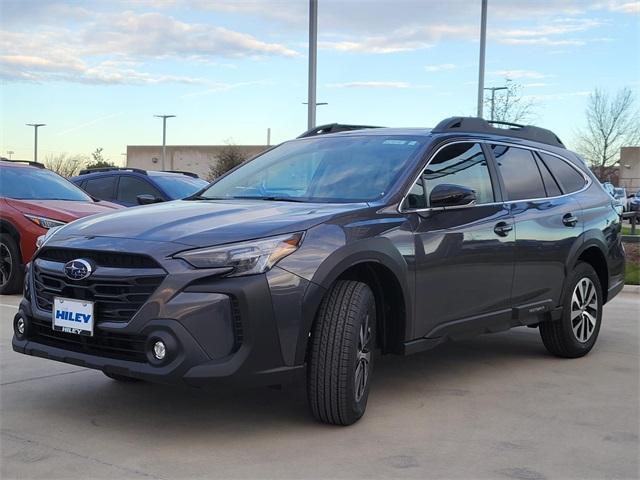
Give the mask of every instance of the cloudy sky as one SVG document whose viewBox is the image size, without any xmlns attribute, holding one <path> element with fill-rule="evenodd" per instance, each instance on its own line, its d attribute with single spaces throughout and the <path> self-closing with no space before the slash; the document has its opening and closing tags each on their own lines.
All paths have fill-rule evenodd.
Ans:
<svg viewBox="0 0 640 480">
<path fill-rule="evenodd" d="M 217 144 L 229 139 L 236 143 L 259 144 L 266 142 L 266 129 L 271 126 L 273 142 L 289 139 L 306 129 L 306 97 L 308 1 L 304 0 L 0 0 L 0 75 L 1 81 L 0 156 L 14 150 L 14 158 L 32 158 L 33 131 L 24 123 L 47 123 L 40 133 L 40 157 L 61 152 L 87 154 L 101 146 L 110 159 L 120 162 L 128 144 L 160 144 L 162 123 L 153 114 L 176 114 L 168 123 L 168 144 Z M 318 123 L 344 122 L 398 126 L 432 126 L 446 116 L 475 114 L 480 0 L 319 0 L 318 100 L 330 105 L 318 107 Z M 581 125 L 588 93 L 598 86 L 613 91 L 625 86 L 640 90 L 640 2 L 632 0 L 489 0 L 486 86 L 500 86 L 507 77 L 523 85 L 523 94 L 536 101 L 535 123 L 552 128 L 570 145 L 576 128 Z"/>
</svg>

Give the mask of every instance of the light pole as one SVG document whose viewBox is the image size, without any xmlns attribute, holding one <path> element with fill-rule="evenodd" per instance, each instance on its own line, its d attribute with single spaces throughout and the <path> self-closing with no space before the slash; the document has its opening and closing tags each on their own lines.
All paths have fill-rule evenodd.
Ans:
<svg viewBox="0 0 640 480">
<path fill-rule="evenodd" d="M 163 134 L 162 157 L 162 168 L 163 172 L 165 170 L 166 152 L 166 122 L 167 118 L 173 118 L 177 116 L 175 115 L 154 115 L 154 117 L 161 118 L 163 119 Z"/>
<path fill-rule="evenodd" d="M 487 87 L 483 89 L 486 90 L 490 90 L 491 92 L 491 113 L 490 120 L 492 121 L 494 120 L 495 108 L 495 92 L 497 91 L 504 90 L 508 90 L 508 87 L 504 86 L 502 87 Z"/>
<path fill-rule="evenodd" d="M 317 0 L 309 0 L 309 31 L 308 86 L 308 129 L 315 127 L 316 121 L 316 88 L 317 66 L 317 14 L 318 4 Z"/>
<path fill-rule="evenodd" d="M 479 74 L 478 87 L 477 110 L 477 117 L 482 118 L 483 116 L 483 104 L 484 86 L 485 64 L 486 38 L 487 12 L 487 4 L 488 0 L 481 0 L 482 4 L 481 9 L 480 49 L 479 60 Z"/>
<path fill-rule="evenodd" d="M 11 150 L 8 150 L 7 153 L 9 156 L 9 160 L 13 159 L 12 158 L 12 156 L 15 152 Z"/>
<path fill-rule="evenodd" d="M 37 162 L 38 158 L 37 154 L 38 148 L 38 129 L 39 127 L 46 126 L 46 124 L 40 124 L 36 123 L 34 124 L 27 124 L 25 125 L 34 127 L 34 162 Z"/>
</svg>

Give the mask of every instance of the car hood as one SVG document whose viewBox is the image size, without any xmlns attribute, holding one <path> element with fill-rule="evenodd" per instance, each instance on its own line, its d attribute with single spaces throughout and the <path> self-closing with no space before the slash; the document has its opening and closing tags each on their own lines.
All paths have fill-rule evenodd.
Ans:
<svg viewBox="0 0 640 480">
<path fill-rule="evenodd" d="M 80 220 L 66 227 L 60 232 L 62 237 L 77 236 L 105 237 L 170 242 L 193 246 L 208 246 L 246 240 L 296 231 L 305 230 L 326 220 L 334 215 L 366 207 L 368 204 L 325 204 L 243 200 L 205 201 L 195 200 L 178 200 L 146 206 L 130 208 L 113 213 Z"/>
<path fill-rule="evenodd" d="M 60 221 L 69 222 L 83 217 L 108 212 L 112 212 L 123 207 L 107 202 L 76 201 L 62 200 L 22 200 L 6 198 L 7 204 L 23 213 L 45 217 Z"/>
</svg>

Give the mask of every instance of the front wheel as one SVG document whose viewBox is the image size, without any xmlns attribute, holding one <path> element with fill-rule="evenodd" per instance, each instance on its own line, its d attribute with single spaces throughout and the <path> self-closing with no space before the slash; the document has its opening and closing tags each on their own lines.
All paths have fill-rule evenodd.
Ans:
<svg viewBox="0 0 640 480">
<path fill-rule="evenodd" d="M 322 302 L 312 332 L 308 364 L 307 390 L 309 404 L 314 417 L 324 423 L 339 425 L 351 425 L 363 416 L 366 407 L 373 367 L 373 356 L 375 345 L 376 310 L 374 294 L 365 283 L 349 280 L 342 280 L 335 283 Z"/>
<path fill-rule="evenodd" d="M 0 294 L 12 294 L 20 292 L 22 287 L 23 275 L 20 252 L 18 245 L 14 238 L 8 234 L 2 233 L 0 236 Z"/>
<path fill-rule="evenodd" d="M 593 347 L 597 339 L 602 320 L 603 298 L 600 282 L 595 270 L 587 263 L 579 262 L 570 277 L 563 304 L 562 318 L 554 322 L 548 321 L 540 324 L 540 332 L 544 345 L 551 354 L 566 358 L 576 358 L 586 355 Z"/>
</svg>

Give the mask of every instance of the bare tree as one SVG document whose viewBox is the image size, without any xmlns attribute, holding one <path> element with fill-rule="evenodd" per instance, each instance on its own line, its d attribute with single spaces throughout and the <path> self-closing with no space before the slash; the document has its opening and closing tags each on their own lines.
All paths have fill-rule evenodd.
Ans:
<svg viewBox="0 0 640 480">
<path fill-rule="evenodd" d="M 226 146 L 220 152 L 215 160 L 211 165 L 207 177 L 208 181 L 212 181 L 246 160 L 248 158 L 241 149 L 235 144 L 228 142 Z"/>
<path fill-rule="evenodd" d="M 54 155 L 47 155 L 44 162 L 45 167 L 65 177 L 70 177 L 78 173 L 78 172 L 87 161 L 87 157 L 83 155 L 76 155 L 70 156 L 65 153 Z"/>
<path fill-rule="evenodd" d="M 640 112 L 636 107 L 636 98 L 631 88 L 623 88 L 613 96 L 598 88 L 590 95 L 586 111 L 587 123 L 586 128 L 578 132 L 578 150 L 591 166 L 595 174 L 602 180 L 610 177 L 615 165 L 619 160 L 620 148 L 624 146 L 636 146 L 640 144 Z"/>
<path fill-rule="evenodd" d="M 522 85 L 507 78 L 505 81 L 506 90 L 499 90 L 495 92 L 493 109 L 492 106 L 491 92 L 485 96 L 485 108 L 493 112 L 493 120 L 497 121 L 515 123 L 522 123 L 531 121 L 535 114 L 536 102 L 531 98 L 522 95 Z"/>
</svg>

